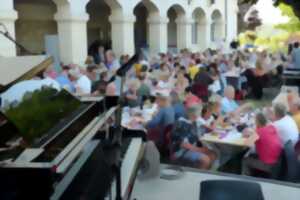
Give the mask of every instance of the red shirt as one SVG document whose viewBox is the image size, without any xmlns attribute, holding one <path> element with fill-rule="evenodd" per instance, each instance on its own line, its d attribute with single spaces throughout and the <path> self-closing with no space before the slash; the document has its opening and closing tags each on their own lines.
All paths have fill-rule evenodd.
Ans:
<svg viewBox="0 0 300 200">
<path fill-rule="evenodd" d="M 259 134 L 259 138 L 256 142 L 256 151 L 258 155 L 260 160 L 267 164 L 275 164 L 278 160 L 281 154 L 282 150 L 282 144 L 276 129 L 273 125 L 267 125 L 267 126 L 260 128 L 256 129 L 258 136 Z"/>
</svg>

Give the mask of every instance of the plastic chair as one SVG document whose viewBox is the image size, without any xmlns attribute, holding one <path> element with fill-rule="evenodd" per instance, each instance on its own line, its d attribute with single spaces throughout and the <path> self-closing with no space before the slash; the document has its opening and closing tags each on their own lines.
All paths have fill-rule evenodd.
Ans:
<svg viewBox="0 0 300 200">
<path fill-rule="evenodd" d="M 286 168 L 285 172 L 284 177 L 285 180 L 291 182 L 300 183 L 300 164 L 297 158 L 294 147 L 293 143 L 290 141 L 289 141 L 285 144 L 284 149 L 284 156 L 285 160 Z"/>
<path fill-rule="evenodd" d="M 299 158 L 300 156 L 300 139 L 295 146 L 295 152 L 297 157 Z"/>
<path fill-rule="evenodd" d="M 258 183 L 229 180 L 208 180 L 210 181 L 205 181 L 201 182 L 200 187 L 200 200 L 242 200 L 240 199 L 247 200 L 264 200 L 264 198 L 261 187 Z"/>
<path fill-rule="evenodd" d="M 255 177 L 267 178 L 272 179 L 278 180 L 282 180 L 283 162 L 283 157 L 284 157 L 283 153 L 282 153 L 279 158 L 277 162 L 273 165 L 270 171 L 264 171 L 256 169 L 255 168 L 251 169 L 252 173 L 251 175 Z"/>
</svg>

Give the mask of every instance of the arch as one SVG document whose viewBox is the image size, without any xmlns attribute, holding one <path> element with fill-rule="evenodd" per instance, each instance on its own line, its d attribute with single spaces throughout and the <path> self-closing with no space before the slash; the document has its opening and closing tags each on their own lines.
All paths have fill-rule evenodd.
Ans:
<svg viewBox="0 0 300 200">
<path fill-rule="evenodd" d="M 179 22 L 185 18 L 186 13 L 185 8 L 178 4 L 174 4 L 170 6 L 167 11 L 167 15 L 169 19 L 168 28 L 168 45 L 169 51 L 173 52 L 177 52 L 178 50 L 178 46 L 180 46 L 181 37 L 180 32 L 181 32 L 180 27 L 181 26 L 177 23 Z"/>
<path fill-rule="evenodd" d="M 207 21 L 207 16 L 204 9 L 200 7 L 198 7 L 193 11 L 192 16 L 194 22 L 192 26 L 192 44 L 196 45 L 202 50 L 206 48 L 207 46 L 207 39 L 206 41 L 207 35 L 207 26 L 206 26 L 208 19 Z"/>
<path fill-rule="evenodd" d="M 207 21 L 206 16 L 207 18 L 205 10 L 203 8 L 199 7 L 198 7 L 196 8 L 195 8 L 192 14 L 192 16 L 195 20 L 196 18 L 198 22 L 202 22 L 203 23 Z"/>
<path fill-rule="evenodd" d="M 149 0 L 141 0 L 135 7 L 133 11 L 134 15 L 136 16 L 136 20 L 134 28 L 134 30 L 135 48 L 138 49 L 142 48 L 147 49 L 149 48 L 150 33 L 148 20 L 150 19 L 154 19 L 159 17 L 159 12 L 160 12 L 158 7 L 153 1 Z"/>
<path fill-rule="evenodd" d="M 56 35 L 58 31 L 57 24 L 55 20 L 54 21 L 54 16 L 57 11 L 57 7 L 53 1 L 45 0 L 14 0 L 14 7 L 18 14 L 18 18 L 15 23 L 16 31 L 16 40 L 22 44 L 32 52 L 35 53 L 40 54 L 46 51 L 46 47 L 45 36 L 50 35 Z M 27 54 L 19 49 L 17 51 L 17 55 L 23 55 Z"/>
<path fill-rule="evenodd" d="M 221 14 L 220 10 L 216 9 L 212 11 L 214 12 L 211 13 L 211 20 L 215 21 L 222 20 L 222 12 Z"/>
<path fill-rule="evenodd" d="M 175 12 L 177 16 L 177 17 L 181 17 L 185 15 L 186 13 L 186 11 L 184 7 L 179 4 L 172 4 L 174 5 L 169 5 L 171 6 L 167 9 L 167 13 L 168 12 L 173 9 Z"/>
<path fill-rule="evenodd" d="M 224 25 L 222 13 L 217 9 L 215 9 L 211 14 L 211 31 L 210 29 L 211 35 L 211 41 L 215 42 L 223 40 L 224 35 L 224 31 L 223 29 Z"/>
<path fill-rule="evenodd" d="M 94 53 L 98 51 L 98 45 L 104 46 L 107 50 L 111 48 L 111 25 L 109 21 L 109 17 L 112 13 L 112 9 L 110 8 L 118 9 L 118 6 L 113 3 L 109 3 L 109 4 L 104 0 L 90 0 L 88 4 L 86 6 L 86 10 L 89 15 L 89 19 L 87 23 L 87 34 L 89 50 L 89 55 L 93 55 Z"/>
</svg>

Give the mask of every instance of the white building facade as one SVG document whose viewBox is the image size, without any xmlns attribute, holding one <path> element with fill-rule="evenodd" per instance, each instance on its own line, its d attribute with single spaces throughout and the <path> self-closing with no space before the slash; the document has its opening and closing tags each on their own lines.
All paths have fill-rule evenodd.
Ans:
<svg viewBox="0 0 300 200">
<path fill-rule="evenodd" d="M 2 0 L 0 8 L 0 23 L 4 24 L 11 36 L 31 51 L 38 54 L 45 51 L 45 36 L 50 35 L 57 35 L 58 41 L 60 60 L 65 63 L 81 63 L 86 59 L 88 52 L 88 47 L 95 41 L 99 41 L 115 52 L 117 56 L 127 54 L 132 55 L 139 48 L 147 48 L 151 54 L 170 51 L 177 51 L 181 49 L 187 48 L 193 51 L 200 51 L 209 47 L 214 48 L 218 42 L 224 41 L 227 46 L 231 41 L 237 37 L 237 17 L 238 11 L 237 0 Z M 0 35 L 0 56 L 14 56 L 24 54 L 14 44 L 2 35 Z"/>
</svg>

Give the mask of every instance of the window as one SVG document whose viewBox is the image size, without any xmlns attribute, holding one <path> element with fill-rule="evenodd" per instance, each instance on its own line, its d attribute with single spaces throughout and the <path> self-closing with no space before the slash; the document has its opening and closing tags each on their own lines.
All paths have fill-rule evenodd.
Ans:
<svg viewBox="0 0 300 200">
<path fill-rule="evenodd" d="M 211 41 L 215 42 L 216 40 L 216 34 L 215 36 L 216 30 L 216 24 L 214 21 L 211 25 L 211 32 L 210 30 L 211 37 Z"/>
<path fill-rule="evenodd" d="M 192 26 L 192 44 L 197 44 L 198 42 L 198 22 L 194 22 Z"/>
</svg>

